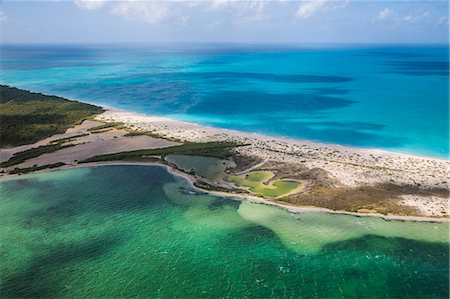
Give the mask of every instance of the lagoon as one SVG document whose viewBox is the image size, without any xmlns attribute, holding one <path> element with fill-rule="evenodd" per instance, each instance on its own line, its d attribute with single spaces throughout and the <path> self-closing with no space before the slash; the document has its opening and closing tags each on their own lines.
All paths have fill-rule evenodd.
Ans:
<svg viewBox="0 0 450 299">
<path fill-rule="evenodd" d="M 404 221 L 387 221 L 373 217 L 359 217 L 318 212 L 305 212 L 294 214 L 280 208 L 214 196 L 195 191 L 188 181 L 172 174 L 161 166 L 114 165 L 60 170 L 0 180 L 0 234 L 2 238 L 0 253 L 1 288 L 3 297 L 262 297 L 358 297 L 449 298 L 449 230 L 448 223 L 439 223 Z"/>
</svg>

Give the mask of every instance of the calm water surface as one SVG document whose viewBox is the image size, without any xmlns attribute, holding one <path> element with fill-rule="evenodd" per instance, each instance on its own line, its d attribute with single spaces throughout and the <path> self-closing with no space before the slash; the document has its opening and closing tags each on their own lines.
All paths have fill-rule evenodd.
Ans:
<svg viewBox="0 0 450 299">
<path fill-rule="evenodd" d="M 317 213 L 292 214 L 278 208 L 194 193 L 186 180 L 173 176 L 163 168 L 156 166 L 104 166 L 49 172 L 0 181 L 0 233 L 2 240 L 0 247 L 1 297 L 10 297 L 196 297 L 294 297 L 354 297 L 449 298 L 449 257 L 448 224 L 389 221 L 379 219 Z"/>
<path fill-rule="evenodd" d="M 203 45 L 168 45 L 42 46 L 2 46 L 0 50 L 1 83 L 147 114 L 155 114 L 213 126 L 301 139 L 308 139 L 355 146 L 372 147 L 443 157 L 449 157 L 449 91 L 448 87 L 449 51 L 448 46 L 335 46 L 319 47 L 220 45 Z"/>
</svg>

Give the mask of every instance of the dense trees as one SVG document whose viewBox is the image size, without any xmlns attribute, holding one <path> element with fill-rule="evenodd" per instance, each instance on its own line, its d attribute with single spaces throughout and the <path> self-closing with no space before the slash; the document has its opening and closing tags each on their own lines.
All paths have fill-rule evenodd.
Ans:
<svg viewBox="0 0 450 299">
<path fill-rule="evenodd" d="M 69 100 L 55 96 L 50 96 L 39 93 L 35 93 L 3 85 L 0 85 L 0 147 L 14 146 L 33 143 L 52 135 L 65 132 L 69 128 L 80 123 L 87 118 L 93 115 L 104 112 L 103 108 L 93 105 Z"/>
</svg>

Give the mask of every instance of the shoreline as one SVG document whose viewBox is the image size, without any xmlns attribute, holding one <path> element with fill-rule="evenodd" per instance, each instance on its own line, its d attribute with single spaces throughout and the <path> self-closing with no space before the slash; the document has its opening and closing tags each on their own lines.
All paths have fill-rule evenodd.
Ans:
<svg viewBox="0 0 450 299">
<path fill-rule="evenodd" d="M 382 149 L 360 148 L 334 144 L 330 144 L 304 140 L 276 137 L 255 133 L 250 133 L 234 130 L 218 128 L 174 120 L 167 117 L 153 116 L 104 107 L 108 110 L 96 117 L 97 120 L 109 122 L 122 122 L 126 126 L 135 130 L 152 131 L 169 138 L 173 138 L 187 142 L 206 142 L 229 141 L 244 144 L 250 144 L 243 149 L 238 149 L 239 153 L 254 157 L 259 157 L 263 160 L 273 160 L 279 162 L 301 163 L 310 168 L 322 168 L 331 173 L 338 181 L 348 186 L 358 186 L 364 184 L 371 184 L 382 181 L 393 181 L 386 176 L 391 176 L 396 173 L 395 183 L 429 187 L 434 186 L 449 189 L 450 182 L 447 173 L 450 168 L 450 160 L 388 151 Z M 379 170 L 386 170 L 385 179 L 375 178 L 381 175 Z M 407 172 L 411 175 L 407 178 L 400 173 Z M 351 168 L 359 168 L 358 172 Z"/>
<path fill-rule="evenodd" d="M 235 129 L 231 129 L 206 125 L 200 123 L 187 121 L 151 114 L 118 108 L 104 104 L 98 104 L 86 101 L 76 100 L 77 101 L 88 103 L 94 105 L 98 105 L 106 110 L 105 112 L 110 112 L 125 113 L 139 117 L 159 119 L 160 121 L 174 122 L 187 125 L 194 126 L 211 130 L 220 130 L 235 135 L 248 135 L 255 138 L 272 139 L 289 142 L 290 143 L 302 143 L 326 147 L 332 147 L 351 150 L 352 151 L 368 152 L 380 154 L 396 155 L 406 157 L 416 158 L 440 161 L 450 162 L 450 154 L 446 157 L 428 156 L 424 154 L 400 151 L 398 150 L 390 150 L 382 148 L 358 146 L 335 143 L 307 139 L 297 138 L 279 135 L 273 135 L 261 133 L 245 131 L 240 131 Z"/>
<path fill-rule="evenodd" d="M 200 128 L 206 128 L 216 130 L 226 131 L 232 134 L 245 134 L 253 136 L 256 138 L 261 137 L 293 142 L 310 143 L 310 144 L 328 147 L 334 147 L 364 152 L 364 151 L 377 153 L 398 155 L 408 157 L 450 162 L 450 152 L 446 157 L 430 156 L 423 154 L 398 150 L 391 150 L 382 148 L 358 146 L 335 143 L 306 139 L 290 137 L 281 135 L 274 135 L 245 131 L 240 131 L 238 130 L 212 126 L 190 121 L 180 120 L 174 118 L 141 112 L 119 108 L 103 103 L 97 103 L 86 100 L 77 99 L 68 97 L 72 100 L 99 106 L 107 111 L 132 114 L 141 117 L 155 118 L 163 120 L 196 126 Z"/>
<path fill-rule="evenodd" d="M 206 125 L 200 123 L 175 119 L 164 116 L 161 116 L 153 114 L 148 114 L 141 112 L 137 112 L 111 106 L 105 103 L 98 103 L 87 100 L 83 100 L 62 95 L 61 96 L 73 101 L 95 105 L 105 109 L 104 113 L 97 115 L 96 119 L 103 114 L 110 112 L 125 113 L 139 117 L 157 119 L 169 122 L 174 122 L 191 126 L 195 126 L 199 128 L 204 128 L 212 130 L 217 130 L 227 132 L 234 135 L 248 135 L 256 138 L 273 139 L 282 141 L 286 141 L 290 143 L 302 143 L 325 147 L 331 147 L 359 152 L 370 152 L 378 154 L 396 155 L 399 156 L 423 159 L 445 162 L 450 162 L 450 153 L 446 157 L 428 156 L 424 154 L 409 152 L 405 152 L 398 150 L 390 150 L 382 148 L 358 146 L 335 143 L 307 139 L 297 138 L 279 135 L 274 135 L 245 131 L 240 131 L 235 129 L 231 129 Z M 7 148 L 0 148 L 1 150 Z"/>
<path fill-rule="evenodd" d="M 115 129 L 108 130 L 95 136 L 91 134 L 77 143 L 75 149 L 84 153 L 76 153 L 76 158 L 72 157 L 69 149 L 31 159 L 17 167 L 27 167 L 62 162 L 68 164 L 60 168 L 82 167 L 72 162 L 80 161 L 110 151 L 111 153 L 139 149 L 168 146 L 172 144 L 187 143 L 229 142 L 240 145 L 233 149 L 237 158 L 244 157 L 250 164 L 239 172 L 246 173 L 251 170 L 271 170 L 277 172 L 281 177 L 295 179 L 302 171 L 307 172 L 306 179 L 314 185 L 315 180 L 323 180 L 332 187 L 353 191 L 368 187 L 383 188 L 389 193 L 389 183 L 395 187 L 405 187 L 403 193 L 390 193 L 392 197 L 387 198 L 407 210 L 390 210 L 392 214 L 385 216 L 390 211 L 376 203 L 382 198 L 377 196 L 360 201 L 350 207 L 346 204 L 330 204 L 302 199 L 293 193 L 293 200 L 289 199 L 283 203 L 250 195 L 225 191 L 221 192 L 208 190 L 207 192 L 223 196 L 235 196 L 296 211 L 299 206 L 301 211 L 312 210 L 360 216 L 374 216 L 389 219 L 393 216 L 397 219 L 409 219 L 424 218 L 449 220 L 450 211 L 448 200 L 450 160 L 389 151 L 375 148 L 364 148 L 279 137 L 219 128 L 157 116 L 152 116 L 113 108 L 103 105 L 105 111 L 78 125 L 81 127 L 88 122 L 100 124 L 106 122 L 119 123 L 128 130 L 151 133 L 147 136 L 124 137 L 127 130 Z M 46 143 L 56 135 L 32 144 L 13 148 L 10 154 L 22 147 L 26 148 Z M 80 131 L 76 126 L 67 130 L 62 136 Z M 421 216 L 401 216 L 397 214 L 416 214 Z M 372 191 L 363 191 L 363 199 Z M 320 171 L 317 177 L 312 174 L 315 169 Z M 344 199 L 352 198 L 352 194 L 348 192 Z M 1 149 L 0 153 L 5 153 L 9 149 Z M 412 209 L 417 212 L 409 213 L 407 209 Z M 151 140 L 143 141 L 138 138 Z M 191 176 L 184 176 L 190 180 Z M 5 177 L 12 176 L 6 173 Z"/>
<path fill-rule="evenodd" d="M 333 210 L 325 208 L 312 206 L 295 206 L 271 201 L 255 196 L 244 194 L 236 194 L 229 192 L 225 192 L 203 189 L 194 185 L 196 179 L 188 174 L 163 163 L 153 162 L 146 163 L 142 162 L 117 162 L 97 162 L 73 165 L 67 165 L 54 169 L 46 169 L 27 174 L 15 174 L 0 178 L 0 182 L 12 179 L 19 179 L 23 176 L 59 171 L 69 169 L 109 166 L 155 166 L 164 168 L 171 174 L 175 176 L 181 177 L 187 180 L 192 188 L 201 192 L 202 192 L 219 197 L 225 197 L 239 201 L 247 200 L 253 203 L 276 207 L 285 210 L 290 213 L 314 212 L 361 217 L 375 217 L 380 218 L 386 221 L 410 221 L 415 222 L 450 223 L 450 218 L 419 216 L 386 215 L 375 213 L 364 213 L 352 212 L 341 210 Z"/>
</svg>

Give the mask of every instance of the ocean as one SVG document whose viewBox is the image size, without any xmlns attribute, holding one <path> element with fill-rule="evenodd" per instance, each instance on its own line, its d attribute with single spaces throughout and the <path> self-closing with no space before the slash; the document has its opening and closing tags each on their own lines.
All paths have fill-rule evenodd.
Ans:
<svg viewBox="0 0 450 299">
<path fill-rule="evenodd" d="M 377 148 L 443 158 L 449 157 L 449 48 L 445 46 L 398 46 L 314 45 L 310 46 L 278 45 L 185 44 L 177 45 L 1 45 L 1 83 L 22 88 L 141 113 L 157 115 L 218 127 L 279 136 L 361 147 Z"/>
<path fill-rule="evenodd" d="M 185 179 L 174 176 L 159 166 L 136 166 L 116 165 L 61 170 L 27 175 L 0 180 L 0 233 L 2 240 L 0 247 L 0 285 L 2 298 L 50 298 L 138 297 L 155 298 L 428 298 L 449 298 L 449 223 L 439 223 L 404 221 L 387 221 L 374 217 L 361 217 L 315 212 L 290 213 L 280 208 L 208 195 L 194 190 Z"/>
</svg>

